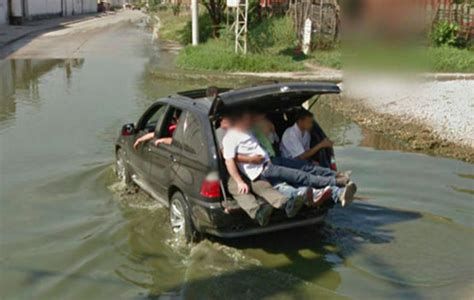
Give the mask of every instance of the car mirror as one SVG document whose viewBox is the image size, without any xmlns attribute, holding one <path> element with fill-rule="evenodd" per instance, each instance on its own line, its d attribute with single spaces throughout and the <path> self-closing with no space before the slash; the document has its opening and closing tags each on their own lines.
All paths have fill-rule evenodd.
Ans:
<svg viewBox="0 0 474 300">
<path fill-rule="evenodd" d="M 129 123 L 122 126 L 122 128 L 121 132 L 122 136 L 127 136 L 134 135 L 136 131 L 133 123 Z"/>
</svg>

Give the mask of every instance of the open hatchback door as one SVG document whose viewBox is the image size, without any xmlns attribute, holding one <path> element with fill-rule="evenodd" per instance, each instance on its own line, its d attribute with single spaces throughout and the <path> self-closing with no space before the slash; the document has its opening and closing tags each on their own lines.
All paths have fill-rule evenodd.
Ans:
<svg viewBox="0 0 474 300">
<path fill-rule="evenodd" d="M 336 94 L 340 93 L 340 88 L 335 84 L 331 83 L 309 82 L 294 82 L 290 83 L 273 83 L 269 84 L 231 90 L 220 93 L 214 100 L 211 106 L 210 113 L 211 116 L 219 115 L 220 112 L 232 110 L 238 108 L 251 108 L 274 109 L 293 107 L 302 105 L 306 101 L 318 95 L 327 94 Z"/>
</svg>

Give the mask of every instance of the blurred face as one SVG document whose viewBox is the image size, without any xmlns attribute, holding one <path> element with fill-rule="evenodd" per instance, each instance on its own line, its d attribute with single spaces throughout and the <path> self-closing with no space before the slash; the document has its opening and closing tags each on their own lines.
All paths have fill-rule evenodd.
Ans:
<svg viewBox="0 0 474 300">
<path fill-rule="evenodd" d="M 237 121 L 236 119 L 234 126 L 244 131 L 248 131 L 252 127 L 253 121 L 252 115 L 248 113 L 244 113 Z"/>
<path fill-rule="evenodd" d="M 309 116 L 298 121 L 298 125 L 301 130 L 304 131 L 310 131 L 312 129 L 313 123 L 313 118 Z"/>
<path fill-rule="evenodd" d="M 229 118 L 225 117 L 224 116 L 221 120 L 221 124 L 220 122 L 222 128 L 227 129 L 231 127 L 231 123 Z"/>
</svg>

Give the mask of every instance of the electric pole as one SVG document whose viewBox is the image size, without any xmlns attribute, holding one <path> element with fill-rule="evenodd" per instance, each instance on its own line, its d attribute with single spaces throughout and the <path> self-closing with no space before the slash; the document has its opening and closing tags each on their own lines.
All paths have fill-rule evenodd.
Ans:
<svg viewBox="0 0 474 300">
<path fill-rule="evenodd" d="M 199 41 L 199 33 L 198 16 L 199 18 L 198 9 L 198 0 L 193 0 L 191 1 L 192 19 L 192 45 L 194 46 L 198 45 Z"/>
</svg>

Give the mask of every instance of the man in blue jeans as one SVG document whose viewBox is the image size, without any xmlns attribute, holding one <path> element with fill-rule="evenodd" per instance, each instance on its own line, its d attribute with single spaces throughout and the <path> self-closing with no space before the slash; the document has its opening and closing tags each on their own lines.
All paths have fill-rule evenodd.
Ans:
<svg viewBox="0 0 474 300">
<path fill-rule="evenodd" d="M 263 180 L 275 185 L 285 182 L 293 186 L 309 186 L 315 188 L 319 188 L 337 185 L 336 177 L 313 175 L 304 171 L 292 168 L 276 165 L 271 161 L 269 155 L 260 145 L 258 141 L 252 133 L 251 128 L 253 124 L 252 116 L 248 113 L 244 113 L 232 118 L 233 127 L 228 130 L 223 140 L 223 154 L 228 172 L 237 185 L 237 189 L 239 193 L 245 194 L 249 192 L 249 187 L 245 181 L 241 177 L 240 172 L 252 182 L 256 180 Z M 353 202 L 352 201 L 357 188 L 354 183 L 350 182 L 336 196 L 341 199 L 342 204 Z M 237 164 L 235 160 L 238 155 L 244 155 L 251 159 L 247 162 L 238 162 Z"/>
</svg>

